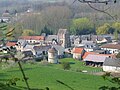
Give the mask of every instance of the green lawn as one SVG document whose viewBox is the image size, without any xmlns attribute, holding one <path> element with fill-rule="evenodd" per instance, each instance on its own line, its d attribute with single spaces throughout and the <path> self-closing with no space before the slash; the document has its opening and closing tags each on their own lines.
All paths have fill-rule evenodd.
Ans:
<svg viewBox="0 0 120 90">
<path fill-rule="evenodd" d="M 85 67 L 82 63 L 83 62 L 75 61 L 72 59 L 63 59 L 60 61 L 67 61 L 72 62 L 74 61 L 76 63 L 71 65 L 71 69 L 71 70 L 63 70 L 61 67 L 61 65 L 53 65 L 55 64 L 47 65 L 43 65 L 36 63 L 38 64 L 23 64 L 23 67 L 27 77 L 29 77 L 28 83 L 29 81 L 29 86 L 35 90 L 37 89 L 38 90 L 43 89 L 45 90 L 45 87 L 49 87 L 50 89 L 51 90 L 73 90 L 68 87 L 74 88 L 72 89 L 77 90 L 98 90 L 99 87 L 102 86 L 106 85 L 111 86 L 115 86 L 114 84 L 107 81 L 104 81 L 102 77 L 100 76 L 91 75 L 79 72 L 77 72 L 73 71 L 72 69 L 76 68 L 80 68 L 82 70 L 86 70 L 90 71 L 95 70 L 100 70 L 100 68 Z M 22 81 L 22 75 L 17 65 L 15 66 L 10 68 L 4 69 L 0 69 L 0 82 L 5 83 L 6 78 L 7 79 L 10 79 L 16 77 L 20 78 L 21 80 L 17 82 L 17 87 L 12 87 L 5 89 L 8 90 L 25 90 L 24 87 L 26 87 L 25 82 Z M 68 85 L 69 87 L 66 86 L 56 81 L 58 80 Z M 2 90 L 1 87 L 0 90 Z"/>
</svg>

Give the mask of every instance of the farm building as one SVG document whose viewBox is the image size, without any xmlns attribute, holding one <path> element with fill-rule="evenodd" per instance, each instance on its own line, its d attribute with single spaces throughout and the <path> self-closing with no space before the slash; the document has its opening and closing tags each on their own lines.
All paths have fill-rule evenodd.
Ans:
<svg viewBox="0 0 120 90">
<path fill-rule="evenodd" d="M 94 67 L 102 66 L 104 61 L 105 61 L 106 58 L 113 58 L 113 56 L 109 54 L 108 55 L 106 54 L 89 54 L 82 60 L 85 61 L 86 66 L 87 65 L 96 66 Z"/>
<path fill-rule="evenodd" d="M 103 71 L 108 72 L 120 73 L 120 57 L 119 59 L 115 59 L 107 58 L 106 59 L 103 64 Z"/>
</svg>

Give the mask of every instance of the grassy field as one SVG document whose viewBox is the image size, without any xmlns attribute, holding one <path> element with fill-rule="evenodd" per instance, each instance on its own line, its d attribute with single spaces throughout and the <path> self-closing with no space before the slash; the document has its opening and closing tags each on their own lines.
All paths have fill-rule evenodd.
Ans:
<svg viewBox="0 0 120 90">
<path fill-rule="evenodd" d="M 102 86 L 106 85 L 111 86 L 115 86 L 114 84 L 107 81 L 104 81 L 102 77 L 101 76 L 97 76 L 75 71 L 76 68 L 80 68 L 82 70 L 92 71 L 97 70 L 102 70 L 99 68 L 87 67 L 83 65 L 83 62 L 76 61 L 72 59 L 66 58 L 68 59 L 64 59 L 60 60 L 61 62 L 65 61 L 74 62 L 74 64 L 71 64 L 71 70 L 63 70 L 61 67 L 61 65 L 56 65 L 52 64 L 48 65 L 44 65 L 39 63 L 35 64 L 22 64 L 27 77 L 30 79 L 28 80 L 30 88 L 32 88 L 34 90 L 38 90 L 42 89 L 47 90 L 44 88 L 49 87 L 50 90 L 83 90 L 99 90 L 99 87 Z M 0 69 L 0 82 L 5 83 L 7 79 L 15 78 L 16 77 L 20 78 L 20 81 L 17 82 L 17 86 L 15 87 L 5 87 L 7 88 L 6 90 L 25 90 L 26 84 L 25 86 L 25 82 L 22 81 L 22 75 L 20 71 L 18 66 L 17 65 L 13 66 L 14 67 L 4 69 Z M 64 85 L 57 81 L 60 81 L 67 85 Z M 0 90 L 5 90 L 1 86 Z M 71 88 L 73 89 L 70 89 Z"/>
</svg>

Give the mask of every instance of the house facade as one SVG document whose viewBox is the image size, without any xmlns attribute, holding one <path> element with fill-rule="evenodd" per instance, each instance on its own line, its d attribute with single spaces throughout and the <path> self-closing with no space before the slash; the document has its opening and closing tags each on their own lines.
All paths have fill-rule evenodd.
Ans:
<svg viewBox="0 0 120 90">
<path fill-rule="evenodd" d="M 20 38 L 19 36 L 18 42 L 20 40 L 24 40 L 28 43 L 30 44 L 39 43 L 41 45 L 45 44 L 44 43 L 45 37 L 43 36 L 21 36 Z"/>
<path fill-rule="evenodd" d="M 120 44 L 106 44 L 102 46 L 101 45 L 101 49 L 105 50 L 105 53 L 108 54 L 118 54 L 120 51 Z"/>
<path fill-rule="evenodd" d="M 103 71 L 108 72 L 120 73 L 120 59 L 116 59 L 106 58 L 106 59 L 103 64 Z"/>
<path fill-rule="evenodd" d="M 83 55 L 84 55 L 85 51 L 83 48 L 75 48 L 77 47 L 73 48 L 72 52 L 73 54 L 73 58 L 76 59 L 81 60 Z"/>
<path fill-rule="evenodd" d="M 94 51 L 99 49 L 99 46 L 97 45 L 98 44 L 92 41 L 84 40 L 81 42 L 81 46 L 83 46 L 86 51 L 89 52 Z"/>
</svg>

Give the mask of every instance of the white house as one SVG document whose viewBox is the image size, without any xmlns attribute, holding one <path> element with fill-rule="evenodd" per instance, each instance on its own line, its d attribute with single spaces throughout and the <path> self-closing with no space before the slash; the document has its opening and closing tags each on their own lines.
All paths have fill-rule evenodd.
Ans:
<svg viewBox="0 0 120 90">
<path fill-rule="evenodd" d="M 99 48 L 99 46 L 97 45 L 98 44 L 93 41 L 83 40 L 82 41 L 80 45 L 82 46 L 83 45 L 85 50 L 88 52 L 95 51 L 93 50 L 98 50 Z"/>
<path fill-rule="evenodd" d="M 106 58 L 106 59 L 103 64 L 103 71 L 108 72 L 120 73 L 120 58 L 118 59 Z"/>
<path fill-rule="evenodd" d="M 20 40 L 24 40 L 28 42 L 26 43 L 35 44 L 33 43 L 38 43 L 42 45 L 44 44 L 45 37 L 43 36 L 21 36 L 20 38 L 19 36 L 18 42 Z"/>
<path fill-rule="evenodd" d="M 106 50 L 104 51 L 108 54 L 116 54 L 120 52 L 120 44 L 106 44 L 102 46 L 101 45 L 101 49 Z"/>
</svg>

